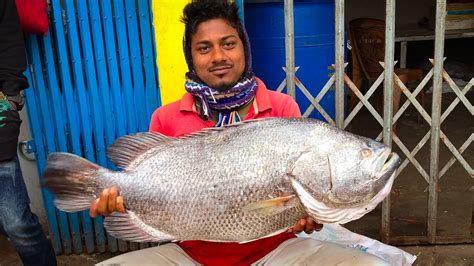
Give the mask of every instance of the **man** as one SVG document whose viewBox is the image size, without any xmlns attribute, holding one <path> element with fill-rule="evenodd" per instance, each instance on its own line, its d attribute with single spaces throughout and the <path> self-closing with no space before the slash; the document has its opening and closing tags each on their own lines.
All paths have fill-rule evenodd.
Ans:
<svg viewBox="0 0 474 266">
<path fill-rule="evenodd" d="M 27 79 L 22 74 L 26 67 L 26 59 L 24 42 L 21 28 L 14 0 L 1 0 L 0 5 L 0 124 L 0 232 L 7 235 L 20 257 L 24 265 L 56 265 L 56 260 L 54 252 L 50 243 L 46 238 L 36 216 L 31 211 L 29 205 L 29 199 L 17 156 L 17 144 L 21 122 L 18 112 L 23 106 L 23 99 L 19 92 L 28 87 Z"/>
<path fill-rule="evenodd" d="M 185 25 L 183 48 L 189 71 L 186 75 L 185 88 L 187 92 L 181 100 L 162 107 L 156 110 L 151 119 L 150 130 L 174 137 L 185 135 L 209 127 L 222 126 L 244 120 L 269 117 L 296 117 L 301 116 L 298 106 L 292 98 L 287 95 L 267 90 L 263 82 L 254 76 L 252 71 L 250 47 L 247 35 L 239 19 L 237 5 L 226 1 L 195 0 L 186 6 L 183 12 L 183 21 Z M 306 264 L 322 245 L 317 241 L 309 239 L 296 239 L 294 233 L 288 232 L 244 244 L 232 243 L 221 243 L 202 241 L 182 241 L 144 250 L 128 253 L 103 262 L 105 264 L 173 264 L 238 265 L 248 265 L 253 263 L 292 264 L 299 261 Z M 106 215 L 114 211 L 124 211 L 123 199 L 115 187 L 105 190 L 91 207 L 90 213 L 93 217 L 99 214 Z M 303 217 L 290 231 L 310 233 L 321 229 L 322 225 L 317 224 L 311 219 Z M 357 251 L 331 245 L 324 245 L 332 247 L 327 251 L 343 250 L 353 258 L 364 258 Z"/>
</svg>

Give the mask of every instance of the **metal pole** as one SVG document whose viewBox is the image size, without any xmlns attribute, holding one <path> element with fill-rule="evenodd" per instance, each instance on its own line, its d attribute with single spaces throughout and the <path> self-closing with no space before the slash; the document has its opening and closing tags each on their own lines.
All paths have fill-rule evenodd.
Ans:
<svg viewBox="0 0 474 266">
<path fill-rule="evenodd" d="M 294 41 L 294 23 L 293 4 L 293 0 L 285 0 L 284 3 L 285 27 L 285 47 L 286 69 L 286 80 L 287 94 L 295 99 L 295 64 Z"/>
<path fill-rule="evenodd" d="M 344 0 L 336 0 L 335 3 L 335 71 L 336 79 L 335 83 L 336 111 L 335 109 L 336 117 L 336 126 L 343 129 L 344 119 L 344 62 L 344 8 Z"/>
<path fill-rule="evenodd" d="M 394 58 L 395 13 L 396 0 L 386 0 L 386 13 L 385 36 L 385 47 L 384 70 L 385 68 L 384 77 L 384 103 L 383 136 L 383 140 L 385 144 L 391 147 L 392 145 L 392 128 L 393 106 L 393 86 Z M 388 243 L 390 235 L 390 197 L 389 195 L 383 203 L 382 211 L 381 238 L 383 242 Z"/>
<path fill-rule="evenodd" d="M 433 91 L 432 95 L 433 99 L 432 103 L 431 138 L 430 169 L 429 189 L 427 233 L 429 242 L 434 244 L 436 237 L 437 202 L 437 190 L 439 175 L 439 164 L 440 124 L 441 108 L 442 86 L 442 74 L 443 64 L 445 29 L 446 5 L 446 0 L 437 0 L 436 20 L 435 39 L 434 62 Z"/>
</svg>

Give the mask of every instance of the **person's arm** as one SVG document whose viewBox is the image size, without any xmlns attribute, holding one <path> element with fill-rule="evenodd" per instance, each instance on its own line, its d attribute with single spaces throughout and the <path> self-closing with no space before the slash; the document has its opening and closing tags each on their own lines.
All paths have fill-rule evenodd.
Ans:
<svg viewBox="0 0 474 266">
<path fill-rule="evenodd" d="M 3 95 L 5 95 L 15 108 L 21 109 L 23 104 L 23 98 L 20 93 L 24 89 L 28 87 L 28 83 L 23 73 L 26 68 L 26 55 L 23 35 L 16 7 L 15 0 L 2 0 L 0 3 L 0 82 L 0 90 Z"/>
</svg>

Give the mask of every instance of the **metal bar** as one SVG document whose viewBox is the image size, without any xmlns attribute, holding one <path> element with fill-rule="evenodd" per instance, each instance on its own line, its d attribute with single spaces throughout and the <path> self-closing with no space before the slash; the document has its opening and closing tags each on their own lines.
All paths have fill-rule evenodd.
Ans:
<svg viewBox="0 0 474 266">
<path fill-rule="evenodd" d="M 71 146 L 70 151 L 79 155 L 82 153 L 80 142 L 80 131 L 78 123 L 75 122 L 78 121 L 77 109 L 71 77 L 71 73 L 68 50 L 66 44 L 65 30 L 63 24 L 63 17 L 61 1 L 57 0 L 51 0 L 51 5 L 54 25 L 55 39 L 55 46 L 58 56 L 59 71 L 61 78 L 61 87 L 64 99 L 65 102 L 69 133 L 69 138 Z M 71 254 L 71 242 L 68 231 L 67 239 L 63 237 L 63 243 L 65 247 L 65 254 Z M 68 215 L 73 221 L 77 221 L 77 214 L 73 213 Z M 63 219 L 67 219 L 64 212 L 58 212 L 61 221 Z"/>
<path fill-rule="evenodd" d="M 67 114 L 65 114 L 62 106 L 63 100 L 60 90 L 58 80 L 56 74 L 56 69 L 54 57 L 53 47 L 51 38 L 51 34 L 48 34 L 42 38 L 41 38 L 43 46 L 44 52 L 44 63 L 46 67 L 47 71 L 47 76 L 46 76 L 50 93 L 51 100 L 51 104 L 55 115 L 53 115 L 56 131 L 56 142 L 57 146 L 56 151 L 68 152 L 67 144 L 68 140 L 67 137 L 65 121 L 63 120 L 67 119 Z M 66 214 L 58 211 L 63 218 L 63 219 L 67 219 Z M 49 204 L 54 207 L 53 201 Z M 64 223 L 67 225 L 67 222 Z M 68 237 L 69 239 L 69 232 Z"/>
<path fill-rule="evenodd" d="M 96 161 L 101 165 L 105 167 L 107 166 L 107 160 L 105 152 L 105 133 L 104 124 L 106 123 L 104 115 L 105 111 L 103 107 L 102 97 L 99 97 L 98 78 L 103 79 L 107 77 L 101 77 L 97 74 L 95 62 L 96 61 L 104 60 L 103 55 L 95 56 L 93 47 L 98 48 L 99 43 L 93 45 L 89 20 L 89 12 L 92 12 L 92 8 L 88 8 L 87 2 L 77 5 L 77 9 L 79 21 L 79 26 L 81 43 L 84 61 L 84 68 L 87 86 L 87 96 L 90 100 L 90 106 L 92 122 L 92 131 L 94 139 L 94 144 L 93 148 L 96 155 Z M 83 229 L 88 253 L 94 252 L 94 233 L 91 227 L 85 226 Z M 102 219 L 93 219 L 94 227 L 98 241 L 102 245 L 101 249 L 105 249 L 104 232 L 103 230 Z M 83 222 L 89 223 L 91 219 L 86 212 L 87 217 L 83 217 Z M 94 158 L 87 158 L 94 162 Z M 93 32 L 100 29 L 94 28 Z M 95 26 L 100 28 L 100 24 Z"/>
<path fill-rule="evenodd" d="M 472 177 L 473 174 L 473 170 L 470 166 L 464 159 L 462 156 L 451 142 L 444 133 L 444 132 L 440 130 L 440 137 L 441 139 L 445 144 L 451 152 L 457 159 L 459 162 L 466 170 Z"/>
<path fill-rule="evenodd" d="M 87 10 L 82 7 L 86 5 L 78 5 L 79 16 L 84 17 L 81 20 L 81 30 L 83 36 L 82 40 L 85 51 L 86 65 L 89 65 L 86 69 L 89 92 L 92 100 L 94 132 L 95 150 L 97 154 L 97 160 L 100 165 L 107 167 L 108 163 L 105 153 L 105 148 L 113 142 L 115 134 L 113 121 L 114 121 L 110 100 L 106 61 L 105 57 L 103 39 L 103 33 L 100 15 L 100 10 L 98 2 L 94 0 L 89 0 L 88 2 L 91 21 L 93 44 L 94 49 L 92 49 L 90 30 L 88 24 Z M 106 248 L 105 234 L 102 217 L 93 218 L 94 224 L 94 230 L 97 247 L 100 252 L 105 252 Z M 97 81 L 95 78 L 97 73 Z"/>
<path fill-rule="evenodd" d="M 429 178 L 428 174 L 419 163 L 413 155 L 412 157 L 410 152 L 397 136 L 394 133 L 393 135 L 393 140 L 399 147 L 402 151 L 407 157 L 407 158 L 413 165 L 423 177 L 428 183 Z"/>
<path fill-rule="evenodd" d="M 407 43 L 406 41 L 402 41 L 400 44 L 400 67 L 402 68 L 406 68 L 406 63 L 407 47 Z"/>
<path fill-rule="evenodd" d="M 363 105 L 365 106 L 374 117 L 381 126 L 383 124 L 383 120 L 382 118 L 370 103 L 366 97 L 359 91 L 355 85 L 346 74 L 345 77 L 345 81 L 348 86 L 360 100 Z"/>
<path fill-rule="evenodd" d="M 414 158 L 416 155 L 426 143 L 428 140 L 430 136 L 430 132 L 427 132 L 425 135 L 410 153 L 409 152 L 410 156 Z M 407 166 L 410 161 L 408 156 L 407 156 L 397 170 L 399 174 L 400 173 L 401 173 L 406 166 Z M 379 135 L 381 139 L 382 132 L 380 135 Z M 427 182 L 429 181 L 427 180 L 426 180 Z"/>
<path fill-rule="evenodd" d="M 130 55 L 130 60 L 132 68 L 133 94 L 135 106 L 134 106 L 133 110 L 137 119 L 138 130 L 141 132 L 148 131 L 149 125 L 149 120 L 145 119 L 147 118 L 144 77 L 142 59 L 142 55 L 139 41 L 129 41 Z M 140 34 L 138 27 L 136 1 L 125 1 L 125 6 L 128 40 L 139 39 Z"/>
<path fill-rule="evenodd" d="M 125 112 L 127 119 L 127 133 L 133 133 L 137 132 L 137 123 L 134 108 L 133 92 L 132 87 L 133 89 L 132 77 L 130 63 L 128 39 L 126 24 L 126 18 L 124 12 L 125 8 L 124 7 L 123 0 L 114 0 L 113 3 L 115 23 L 117 36 L 118 50 L 120 61 L 121 78 L 122 82 L 122 94 L 124 105 Z"/>
<path fill-rule="evenodd" d="M 392 141 L 391 137 L 392 133 L 393 99 L 393 82 L 394 60 L 394 46 L 395 24 L 395 0 L 386 0 L 385 37 L 384 79 L 384 99 L 383 138 L 384 143 L 391 148 Z M 390 195 L 382 202 L 382 213 L 381 236 L 382 241 L 386 243 L 389 241 L 390 233 Z"/>
<path fill-rule="evenodd" d="M 439 176 L 439 169 L 440 120 L 441 108 L 442 86 L 442 72 L 443 66 L 444 44 L 446 5 L 446 0 L 437 0 L 435 39 L 434 62 L 433 93 L 432 109 L 431 142 L 430 165 L 429 199 L 428 202 L 428 220 L 427 224 L 428 228 L 427 233 L 429 243 L 435 243 L 436 239 L 437 198 L 438 196 L 437 191 Z"/>
<path fill-rule="evenodd" d="M 440 172 L 440 178 L 446 173 L 449 168 L 453 165 L 456 160 L 456 156 L 454 156 L 450 158 L 450 159 Z M 470 145 L 474 139 L 474 134 L 471 134 L 469 138 L 463 143 L 459 150 L 459 154 L 461 155 L 466 149 L 466 148 L 470 146 Z M 472 169 L 468 170 L 468 171 L 472 178 L 474 177 L 472 171 Z"/>
<path fill-rule="evenodd" d="M 46 162 L 46 152 L 44 148 L 42 132 L 43 127 L 41 124 L 40 114 L 35 96 L 36 89 L 33 85 L 31 74 L 28 68 L 25 73 L 31 87 L 25 90 L 25 95 L 31 135 L 34 141 L 36 149 L 35 154 L 36 164 L 39 172 L 43 172 Z M 42 190 L 43 203 L 48 220 L 48 224 L 49 234 L 56 254 L 60 254 L 63 250 L 61 243 L 61 238 L 60 223 L 66 224 L 66 229 L 68 230 L 66 218 L 65 214 L 63 213 L 62 217 L 56 217 L 56 210 L 53 203 L 54 197 L 48 190 Z M 31 36 L 27 38 L 27 46 L 29 47 L 34 46 L 34 44 L 30 44 L 32 40 L 36 38 L 36 36 Z M 68 247 L 66 242 L 65 248 L 71 252 L 70 240 Z M 65 237 L 69 237 L 68 231 Z M 31 52 L 31 48 L 27 50 Z"/>
<path fill-rule="evenodd" d="M 441 116 L 441 123 L 442 123 L 457 105 L 460 101 L 459 97 L 457 97 L 450 105 Z M 471 79 L 469 83 L 466 85 L 461 93 L 464 95 L 474 86 L 474 78 L 472 79 Z"/>
<path fill-rule="evenodd" d="M 323 88 L 319 91 L 318 95 L 314 98 L 315 102 L 318 103 L 320 102 L 327 92 L 333 85 L 335 81 L 335 75 L 331 75 L 330 79 L 327 81 Z M 302 116 L 309 116 L 312 111 L 314 110 L 315 106 L 314 104 L 311 104 L 307 109 L 305 112 L 306 113 Z M 332 117 L 331 120 L 332 122 Z M 335 123 L 334 124 L 335 126 Z"/>
<path fill-rule="evenodd" d="M 433 69 L 431 69 L 427 75 L 424 78 L 413 92 L 411 95 L 416 99 L 416 97 L 424 88 L 428 82 L 429 82 L 433 75 Z M 393 124 L 397 123 L 396 122 L 401 116 L 411 103 L 410 99 L 409 101 L 405 101 L 403 105 L 399 108 L 398 112 L 394 115 L 392 123 Z M 404 84 L 402 82 L 403 86 L 399 86 L 400 88 L 404 87 Z"/>
<path fill-rule="evenodd" d="M 295 89 L 295 60 L 294 37 L 294 21 L 293 4 L 293 0 L 284 0 L 284 5 L 285 27 L 285 49 L 286 71 L 286 80 L 287 94 L 291 96 L 294 100 L 296 96 Z"/>
<path fill-rule="evenodd" d="M 336 125 L 335 124 L 334 120 L 330 117 L 324 109 L 319 103 L 319 102 L 329 88 L 321 94 L 322 90 L 318 95 L 319 100 L 315 100 L 305 86 L 296 77 L 296 84 L 297 86 L 303 93 L 311 103 L 311 106 L 314 106 L 321 114 L 326 120 L 326 121 L 332 125 Z M 306 117 L 308 116 L 310 112 L 308 113 L 309 108 L 307 109 L 303 116 Z"/>
<path fill-rule="evenodd" d="M 335 104 L 336 126 L 343 129 L 344 119 L 344 100 L 345 96 L 344 81 L 345 68 L 344 55 L 344 36 L 345 32 L 344 27 L 344 0 L 336 0 L 335 3 L 335 99 Z"/>
<path fill-rule="evenodd" d="M 115 125 L 116 135 L 119 137 L 126 134 L 126 118 L 125 111 L 122 100 L 122 89 L 117 53 L 117 49 L 116 45 L 117 41 L 115 34 L 116 29 L 114 23 L 111 0 L 103 0 L 99 1 L 102 13 L 102 23 L 104 27 L 104 33 L 108 72 L 110 83 L 110 91 L 112 95 L 112 106 L 115 117 Z M 114 252 L 117 250 L 110 250 L 110 242 L 109 244 L 109 250 Z"/>
<path fill-rule="evenodd" d="M 157 74 L 156 76 L 157 68 L 153 50 L 153 45 L 154 33 L 152 30 L 152 19 L 149 12 L 151 8 L 148 0 L 139 0 L 138 5 L 140 33 L 144 64 L 145 84 L 145 92 L 147 116 L 146 122 L 150 122 L 152 114 L 157 107 L 161 105 L 161 99 L 159 96 L 159 86 L 157 86 Z"/>
<path fill-rule="evenodd" d="M 395 75 L 394 80 L 397 85 L 407 97 L 408 99 L 418 111 L 429 125 L 431 125 L 431 119 L 429 115 L 426 111 L 416 99 L 403 82 Z"/>
<path fill-rule="evenodd" d="M 458 98 L 466 107 L 471 114 L 472 115 L 474 115 L 474 110 L 473 106 L 470 102 L 465 96 L 466 95 L 462 94 L 460 89 L 445 70 L 443 70 L 442 73 L 442 75 L 445 81 L 448 82 L 449 85 Z"/>
<path fill-rule="evenodd" d="M 380 85 L 382 82 L 384 77 L 384 73 L 382 72 L 377 79 L 372 85 L 369 89 L 366 94 L 362 96 L 365 99 L 369 99 L 376 90 Z M 359 101 L 358 103 L 347 117 L 344 122 L 344 127 L 342 128 L 346 128 L 348 125 L 357 114 L 364 105 L 363 101 Z M 348 87 L 353 91 L 356 96 L 362 95 L 358 88 L 356 86 L 352 81 L 346 74 L 344 78 L 344 79 Z"/>
<path fill-rule="evenodd" d="M 66 13 L 66 18 L 68 34 L 69 48 L 74 78 L 74 86 L 77 98 L 81 123 L 81 133 L 84 155 L 88 160 L 95 161 L 93 140 L 92 139 L 92 128 L 90 116 L 90 108 L 87 93 L 86 85 L 84 82 L 84 69 L 80 44 L 81 37 L 79 35 L 76 20 L 77 18 L 74 0 L 64 1 Z M 76 253 L 82 253 L 81 232 L 79 225 L 79 221 L 75 219 L 70 219 L 72 228 L 73 246 Z M 87 239 L 92 239 L 92 225 L 88 210 L 80 212 L 84 233 L 87 234 Z M 74 123 L 76 121 L 70 121 L 70 123 Z"/>
<path fill-rule="evenodd" d="M 127 125 L 125 111 L 122 100 L 122 87 L 119 67 L 117 56 L 117 49 L 116 45 L 117 41 L 115 34 L 116 30 L 112 13 L 112 5 L 111 0 L 103 0 L 98 2 L 100 3 L 102 25 L 104 26 L 105 52 L 106 52 L 107 60 L 108 75 L 110 83 L 110 91 L 112 103 L 112 111 L 114 112 L 115 120 L 115 133 L 113 141 L 118 137 L 125 135 L 127 131 L 125 126 Z M 113 237 L 107 234 L 107 246 L 109 251 L 114 252 L 118 252 L 118 247 L 117 240 Z M 114 165 L 110 162 L 108 166 L 114 170 Z"/>
</svg>

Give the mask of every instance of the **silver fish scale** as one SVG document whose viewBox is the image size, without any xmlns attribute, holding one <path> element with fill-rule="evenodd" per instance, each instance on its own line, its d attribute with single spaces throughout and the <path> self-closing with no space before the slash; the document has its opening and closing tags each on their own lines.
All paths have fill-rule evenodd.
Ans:
<svg viewBox="0 0 474 266">
<path fill-rule="evenodd" d="M 169 141 L 150 151 L 145 159 L 138 157 L 134 163 L 135 168 L 124 173 L 116 174 L 103 187 L 113 184 L 118 185 L 128 210 L 132 211 L 145 223 L 162 232 L 174 236 L 176 240 L 193 239 L 224 241 L 244 241 L 260 238 L 293 225 L 297 220 L 305 215 L 303 207 L 299 204 L 282 212 L 269 215 L 255 212 L 245 212 L 241 209 L 249 204 L 282 196 L 292 192 L 286 174 L 293 163 L 300 154 L 306 139 L 314 128 L 310 123 L 301 123 L 299 119 L 290 119 L 284 120 L 270 119 L 255 123 L 243 123 L 239 126 L 230 127 L 222 131 L 216 131 L 200 136 Z"/>
</svg>

